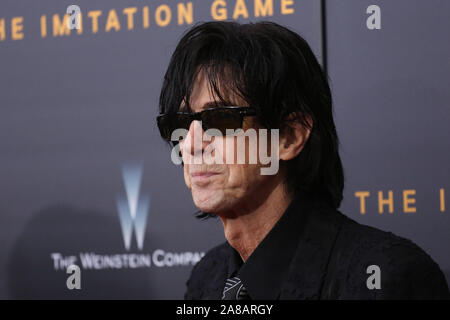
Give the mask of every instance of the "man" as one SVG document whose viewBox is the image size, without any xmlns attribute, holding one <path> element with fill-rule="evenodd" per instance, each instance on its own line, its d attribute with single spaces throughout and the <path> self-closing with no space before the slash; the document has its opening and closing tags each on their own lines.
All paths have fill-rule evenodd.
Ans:
<svg viewBox="0 0 450 320">
<path fill-rule="evenodd" d="M 337 211 L 343 197 L 344 177 L 338 150 L 338 140 L 332 114 L 331 94 L 326 77 L 307 43 L 297 34 L 274 23 L 239 24 L 234 22 L 210 22 L 195 26 L 183 36 L 171 59 L 161 91 L 158 124 L 162 136 L 175 146 L 173 155 L 180 152 L 183 161 L 185 182 L 202 217 L 218 216 L 223 224 L 226 242 L 210 250 L 194 268 L 187 284 L 186 299 L 345 299 L 448 298 L 449 293 L 445 278 L 436 263 L 423 251 L 410 241 L 370 227 L 360 225 Z M 263 175 L 263 170 L 273 165 L 262 159 L 265 151 L 276 164 L 275 170 Z M 253 134 L 244 137 L 244 143 L 239 143 L 242 133 L 250 130 Z M 256 145 L 258 159 L 252 163 L 250 159 Z M 236 161 L 243 154 L 245 162 Z M 269 136 L 260 129 L 269 129 Z"/>
</svg>

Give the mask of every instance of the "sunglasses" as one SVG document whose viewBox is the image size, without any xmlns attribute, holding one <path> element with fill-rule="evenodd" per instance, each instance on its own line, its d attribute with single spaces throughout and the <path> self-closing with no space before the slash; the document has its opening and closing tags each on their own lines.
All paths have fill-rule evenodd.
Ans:
<svg viewBox="0 0 450 320">
<path fill-rule="evenodd" d="M 205 109 L 199 112 L 194 113 L 178 112 L 175 114 L 162 114 L 157 117 L 157 123 L 161 136 L 164 140 L 171 141 L 171 134 L 177 129 L 184 129 L 189 130 L 192 121 L 196 120 L 201 121 L 203 130 L 216 129 L 220 131 L 222 135 L 227 135 L 227 129 L 237 130 L 242 127 L 244 116 L 256 116 L 256 110 L 250 107 L 232 106 L 226 106 L 224 107 L 217 107 Z"/>
</svg>

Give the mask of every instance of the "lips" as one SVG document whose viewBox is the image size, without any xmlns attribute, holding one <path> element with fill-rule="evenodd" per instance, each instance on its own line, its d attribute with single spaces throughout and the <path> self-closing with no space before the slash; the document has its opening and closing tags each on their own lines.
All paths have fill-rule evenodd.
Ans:
<svg viewBox="0 0 450 320">
<path fill-rule="evenodd" d="M 204 179 L 208 178 L 212 176 L 218 175 L 220 173 L 214 172 L 193 172 L 192 174 L 191 172 L 191 177 L 200 179 Z"/>
</svg>

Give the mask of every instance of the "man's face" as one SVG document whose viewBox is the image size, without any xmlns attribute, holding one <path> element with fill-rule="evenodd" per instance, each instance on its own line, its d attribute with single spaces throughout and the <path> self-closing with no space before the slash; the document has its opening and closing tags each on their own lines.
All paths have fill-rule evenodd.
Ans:
<svg viewBox="0 0 450 320">
<path fill-rule="evenodd" d="M 245 150 L 238 149 L 236 136 L 213 136 L 210 141 L 204 141 L 194 144 L 194 133 L 204 135 L 201 125 L 198 121 L 192 121 L 188 135 L 179 143 L 184 163 L 184 176 L 186 185 L 191 191 L 194 203 L 201 211 L 216 214 L 222 217 L 236 216 L 244 213 L 237 210 L 247 208 L 249 203 L 259 204 L 271 187 L 279 178 L 279 174 L 273 175 L 261 175 L 261 165 L 258 158 L 257 164 L 248 164 L 249 139 L 246 139 Z M 200 72 L 193 89 L 190 104 L 193 112 L 200 112 L 206 105 L 215 101 L 214 96 L 211 92 L 203 72 Z M 200 156 L 207 147 L 210 151 L 212 156 L 222 158 L 224 164 L 204 164 L 192 164 L 192 157 Z M 237 152 L 246 152 L 246 159 L 245 164 L 238 164 L 236 160 L 232 164 L 226 162 L 226 155 L 231 153 L 237 160 Z M 243 124 L 244 131 L 251 127 L 257 129 L 256 117 L 245 117 Z M 243 102 L 238 99 L 228 99 L 238 106 L 246 106 Z"/>
</svg>

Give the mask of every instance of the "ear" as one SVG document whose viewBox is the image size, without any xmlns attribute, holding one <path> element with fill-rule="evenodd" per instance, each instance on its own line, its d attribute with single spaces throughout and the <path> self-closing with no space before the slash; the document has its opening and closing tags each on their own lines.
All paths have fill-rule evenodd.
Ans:
<svg viewBox="0 0 450 320">
<path fill-rule="evenodd" d="M 286 122 L 285 127 L 281 129 L 279 148 L 279 156 L 280 160 L 290 160 L 294 158 L 301 152 L 309 138 L 310 134 L 313 124 L 312 118 L 308 115 L 305 116 L 305 119 L 309 126 L 309 128 L 301 124 L 300 119 L 301 114 L 297 112 L 298 113 L 292 113 L 286 118 Z"/>
</svg>

